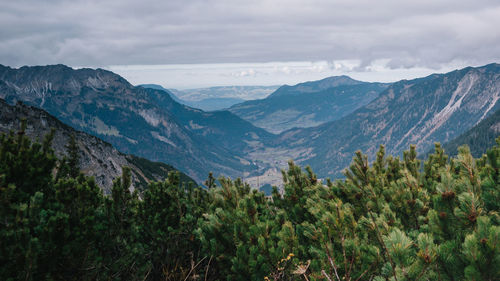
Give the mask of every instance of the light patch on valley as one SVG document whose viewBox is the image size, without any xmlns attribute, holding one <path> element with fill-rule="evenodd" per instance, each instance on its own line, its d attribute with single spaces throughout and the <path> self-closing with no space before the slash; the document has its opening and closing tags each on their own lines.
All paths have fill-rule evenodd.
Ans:
<svg viewBox="0 0 500 281">
<path fill-rule="evenodd" d="M 126 137 L 125 137 L 127 141 L 133 144 L 137 144 L 138 142 L 139 141 Z"/>
<path fill-rule="evenodd" d="M 283 180 L 281 170 L 277 168 L 271 168 L 267 170 L 262 174 L 257 176 L 256 176 L 244 178 L 244 182 L 248 183 L 252 188 L 257 189 L 266 184 L 270 184 L 272 186 L 276 186 L 280 188 L 283 187 Z"/>
<path fill-rule="evenodd" d="M 97 134 L 120 137 L 121 136 L 119 131 L 116 127 L 112 126 L 109 126 L 97 117 L 94 117 L 92 120 L 91 126 L 93 129 Z"/>
<path fill-rule="evenodd" d="M 194 123 L 194 121 L 193 120 L 189 120 L 189 125 L 191 128 L 192 129 L 196 129 L 194 130 L 206 128 L 204 126 Z"/>
<path fill-rule="evenodd" d="M 151 110 L 140 110 L 139 113 L 140 116 L 143 117 L 146 122 L 151 125 L 155 127 L 157 127 L 161 120 L 157 113 L 155 111 Z"/>
<path fill-rule="evenodd" d="M 493 95 L 492 100 L 489 105 L 485 112 L 483 114 L 481 118 L 477 121 L 475 125 L 476 125 L 485 118 L 488 112 L 495 106 L 497 102 L 500 98 L 500 90 L 497 89 L 494 96 Z"/>
<path fill-rule="evenodd" d="M 490 129 L 494 131 L 496 133 L 500 133 L 500 122 L 499 122 L 495 124 L 490 127 Z"/>
<path fill-rule="evenodd" d="M 151 134 L 154 138 L 160 141 L 168 144 L 174 147 L 178 147 L 174 143 L 165 137 L 161 135 L 157 132 L 152 131 Z"/>
<path fill-rule="evenodd" d="M 295 119 L 301 112 L 296 110 L 289 109 L 285 110 L 278 110 L 270 114 L 264 118 L 253 123 L 258 127 L 261 127 L 274 134 L 278 134 L 290 128 L 289 124 L 290 120 Z"/>
<path fill-rule="evenodd" d="M 109 87 L 109 83 L 98 74 L 97 73 L 97 77 L 89 77 L 87 81 L 88 81 L 88 86 L 89 86 L 95 90 Z"/>
</svg>

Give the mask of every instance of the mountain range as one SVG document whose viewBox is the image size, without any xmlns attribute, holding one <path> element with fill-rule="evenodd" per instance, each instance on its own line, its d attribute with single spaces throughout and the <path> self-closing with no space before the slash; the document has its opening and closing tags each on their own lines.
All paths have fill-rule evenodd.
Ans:
<svg viewBox="0 0 500 281">
<path fill-rule="evenodd" d="M 223 86 L 204 88 L 179 90 L 177 89 L 168 89 L 156 84 L 143 84 L 138 86 L 166 91 L 168 92 L 175 101 L 188 106 L 206 111 L 211 111 L 227 109 L 233 105 L 249 100 L 264 98 L 276 90 L 279 86 Z"/>
<path fill-rule="evenodd" d="M 179 89 L 168 89 L 187 105 L 201 109 L 206 111 L 226 109 L 235 104 L 250 100 L 261 99 L 266 97 L 275 91 L 280 86 L 218 86 L 214 87 L 177 90 Z"/>
<path fill-rule="evenodd" d="M 358 81 L 346 76 L 336 76 L 317 81 L 302 83 L 292 86 L 285 85 L 281 87 L 265 99 L 248 101 L 238 104 L 232 106 L 229 111 L 248 121 L 273 133 L 279 133 L 297 127 L 313 127 L 324 123 L 342 118 L 357 109 L 367 104 L 377 97 L 381 91 L 387 88 L 390 84 L 376 83 L 370 83 Z"/>
<path fill-rule="evenodd" d="M 163 163 L 153 162 L 137 156 L 124 154 L 120 152 L 110 144 L 96 137 L 74 129 L 60 121 L 45 111 L 37 108 L 19 103 L 12 105 L 7 104 L 4 100 L 0 100 L 0 133 L 18 132 L 20 129 L 20 120 L 25 120 L 27 126 L 24 133 L 33 141 L 41 142 L 45 136 L 55 129 L 52 146 L 59 159 L 67 155 L 67 146 L 71 137 L 74 136 L 79 152 L 79 166 L 82 172 L 89 176 L 93 176 L 97 184 L 101 186 L 106 193 L 110 192 L 114 179 L 122 175 L 122 167 L 126 166 L 131 168 L 132 184 L 132 188 L 144 189 L 149 182 L 163 180 L 168 176 L 168 172 L 177 170 L 173 167 Z M 181 173 L 181 181 L 195 183 L 191 178 Z"/>
<path fill-rule="evenodd" d="M 361 150 L 373 159 L 380 145 L 384 145 L 387 153 L 396 156 L 401 156 L 403 151 L 409 148 L 409 144 L 415 144 L 419 153 L 427 151 L 436 142 L 444 143 L 450 141 L 478 123 L 500 108 L 500 64 L 492 64 L 477 68 L 469 67 L 444 74 L 436 74 L 417 79 L 400 81 L 392 84 L 373 101 L 341 119 L 310 128 L 289 130 L 279 135 L 271 151 L 279 155 L 283 150 L 303 152 L 296 160 L 302 165 L 309 165 L 321 176 L 338 177 L 349 163 L 356 150 Z"/>
<path fill-rule="evenodd" d="M 211 171 L 233 177 L 244 176 L 255 170 L 255 165 L 241 158 L 228 149 L 218 143 L 214 144 L 209 140 L 231 139 L 230 136 L 240 135 L 240 126 L 245 126 L 248 131 L 244 139 L 231 141 L 231 147 L 245 147 L 245 140 L 258 141 L 261 132 L 266 132 L 231 114 L 225 115 L 208 113 L 179 104 L 163 91 L 133 86 L 120 76 L 102 69 L 75 69 L 62 65 L 23 67 L 16 69 L 0 65 L 0 97 L 11 104 L 20 101 L 43 109 L 74 128 L 94 135 L 112 144 L 123 153 L 134 154 L 155 161 L 160 161 L 173 165 L 194 178 L 198 182 L 203 181 Z M 225 123 L 234 118 L 239 127 L 231 127 Z M 194 118 L 181 118 L 178 114 L 184 114 Z M 207 129 L 206 124 L 214 125 Z M 177 117 L 170 111 L 176 111 Z"/>
<path fill-rule="evenodd" d="M 481 67 L 470 67 L 443 74 L 434 74 L 426 77 L 392 83 L 368 83 L 341 76 L 281 87 L 264 99 L 244 102 L 233 106 L 228 111 L 222 110 L 209 112 L 178 103 L 173 91 L 146 86 L 133 86 L 116 74 L 100 69 L 72 69 L 63 65 L 13 68 L 0 66 L 0 96 L 10 104 L 20 101 L 43 109 L 70 126 L 98 137 L 112 144 L 120 151 L 173 165 L 200 183 L 212 172 L 232 177 L 241 177 L 256 187 L 269 183 L 278 185 L 281 178 L 280 168 L 285 168 L 289 160 L 293 159 L 300 165 L 310 165 L 320 178 L 342 176 L 342 172 L 350 163 L 355 151 L 360 149 L 372 160 L 380 145 L 385 145 L 386 153 L 398 156 L 412 144 L 416 144 L 418 153 L 429 151 L 435 142 L 447 143 L 486 119 L 500 108 L 500 64 L 491 64 Z"/>
</svg>

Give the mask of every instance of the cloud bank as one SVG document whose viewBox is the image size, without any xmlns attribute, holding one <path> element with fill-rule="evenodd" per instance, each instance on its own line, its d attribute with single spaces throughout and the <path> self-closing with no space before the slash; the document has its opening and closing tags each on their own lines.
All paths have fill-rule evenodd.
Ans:
<svg viewBox="0 0 500 281">
<path fill-rule="evenodd" d="M 92 66 L 173 64 L 254 63 L 274 61 L 340 61 L 357 60 L 359 71 L 369 70 L 379 61 L 384 61 L 384 67 L 395 69 L 418 68 L 439 69 L 449 64 L 477 65 L 500 61 L 500 2 L 496 0 L 442 0 L 397 1 L 391 0 L 328 1 L 324 0 L 261 0 L 251 1 L 229 0 L 119 0 L 115 1 L 85 0 L 64 1 L 60 0 L 21 0 L 3 2 L 0 12 L 0 64 L 14 66 L 63 63 L 74 66 Z M 243 77 L 259 75 L 257 69 L 248 69 L 235 74 Z"/>
<path fill-rule="evenodd" d="M 216 86 L 272 85 L 280 85 L 287 84 L 292 85 L 302 82 L 322 79 L 329 76 L 348 75 L 355 79 L 363 81 L 382 82 L 392 82 L 404 79 L 409 79 L 426 76 L 435 73 L 442 73 L 463 67 L 459 64 L 448 64 L 436 69 L 420 67 L 404 68 L 392 68 L 388 65 L 391 60 L 378 60 L 366 66 L 362 66 L 362 62 L 358 60 L 347 60 L 343 61 L 320 61 L 310 62 L 306 61 L 288 62 L 240 63 L 194 64 L 146 65 L 118 65 L 105 68 L 119 74 L 133 84 L 160 84 L 166 88 L 189 89 Z"/>
</svg>

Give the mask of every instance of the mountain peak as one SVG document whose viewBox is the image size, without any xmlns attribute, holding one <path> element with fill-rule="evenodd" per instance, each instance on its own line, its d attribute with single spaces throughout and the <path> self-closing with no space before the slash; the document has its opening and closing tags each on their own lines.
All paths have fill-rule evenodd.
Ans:
<svg viewBox="0 0 500 281">
<path fill-rule="evenodd" d="M 341 75 L 339 76 L 331 76 L 320 80 L 317 82 L 324 83 L 329 83 L 341 85 L 350 84 L 355 84 L 364 83 L 360 81 L 354 79 L 349 76 L 345 75 Z"/>
<path fill-rule="evenodd" d="M 61 64 L 56 65 L 38 66 L 23 66 L 19 68 L 0 67 L 0 80 L 4 80 L 17 87 L 29 91 L 40 91 L 36 88 L 48 88 L 44 91 L 50 90 L 79 89 L 86 87 L 103 89 L 110 88 L 124 88 L 129 89 L 134 88 L 130 83 L 120 76 L 110 71 L 102 69 L 92 69 L 88 68 L 74 69 L 68 66 Z"/>
<path fill-rule="evenodd" d="M 309 93 L 316 92 L 340 86 L 344 86 L 355 85 L 366 83 L 361 81 L 355 80 L 350 77 L 345 75 L 339 76 L 333 76 L 325 78 L 320 80 L 314 81 L 310 81 L 297 84 L 293 86 L 285 85 L 279 88 L 273 93 L 268 97 L 276 97 L 286 95 L 293 95 L 299 93 Z"/>
</svg>

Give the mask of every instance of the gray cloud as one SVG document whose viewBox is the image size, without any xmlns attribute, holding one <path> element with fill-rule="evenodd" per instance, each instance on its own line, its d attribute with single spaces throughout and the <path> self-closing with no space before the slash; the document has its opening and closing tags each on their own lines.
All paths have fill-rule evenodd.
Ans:
<svg viewBox="0 0 500 281">
<path fill-rule="evenodd" d="M 97 0 L 49 1 L 27 0 L 4 2 L 0 11 L 0 63 L 12 66 L 63 63 L 75 66 L 94 66 L 147 64 L 209 63 L 324 60 L 330 61 L 355 59 L 361 61 L 360 68 L 368 68 L 376 60 L 388 60 L 387 66 L 391 68 L 405 68 L 422 67 L 439 69 L 441 65 L 457 61 L 475 65 L 500 61 L 500 2 L 487 0 L 461 1 L 451 0 L 437 1 L 433 0 L 405 1 L 374 0 L 346 1 L 298 0 L 251 1 L 229 0 L 147 0 L 143 1 L 131 0 L 103 1 Z"/>
</svg>

